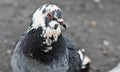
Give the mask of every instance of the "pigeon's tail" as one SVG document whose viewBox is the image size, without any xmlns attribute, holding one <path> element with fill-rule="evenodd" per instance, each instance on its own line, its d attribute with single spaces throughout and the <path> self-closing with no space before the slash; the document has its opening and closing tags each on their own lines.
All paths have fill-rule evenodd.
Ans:
<svg viewBox="0 0 120 72">
<path fill-rule="evenodd" d="M 81 72 L 89 72 L 91 60 L 84 52 L 86 51 L 83 49 L 82 50 L 78 50 L 78 54 L 79 53 L 82 64 L 81 68 Z"/>
</svg>

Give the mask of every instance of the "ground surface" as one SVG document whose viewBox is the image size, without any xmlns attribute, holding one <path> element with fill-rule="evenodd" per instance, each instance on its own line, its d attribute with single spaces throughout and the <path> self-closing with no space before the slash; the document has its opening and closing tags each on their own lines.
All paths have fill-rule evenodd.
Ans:
<svg viewBox="0 0 120 72">
<path fill-rule="evenodd" d="M 14 45 L 16 41 L 20 36 L 26 30 L 29 25 L 31 21 L 31 17 L 32 13 L 36 10 L 36 8 L 46 3 L 50 3 L 59 5 L 62 8 L 63 12 L 63 16 L 64 20 L 68 26 L 68 29 L 64 32 L 67 33 L 72 38 L 75 43 L 77 47 L 81 49 L 84 48 L 86 49 L 86 53 L 92 60 L 91 68 L 91 72 L 106 72 L 117 64 L 120 60 L 120 0 L 47 0 L 49 1 L 45 0 L 0 0 L 0 72 L 11 72 L 10 61 L 11 54 L 11 50 L 13 50 Z"/>
</svg>

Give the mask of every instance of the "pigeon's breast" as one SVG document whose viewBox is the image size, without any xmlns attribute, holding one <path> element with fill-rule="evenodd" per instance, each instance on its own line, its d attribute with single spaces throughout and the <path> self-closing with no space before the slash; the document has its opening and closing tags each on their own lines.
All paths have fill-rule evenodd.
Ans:
<svg viewBox="0 0 120 72">
<path fill-rule="evenodd" d="M 64 56 L 60 59 L 59 60 L 59 61 L 54 60 L 51 64 L 45 64 L 36 60 L 31 59 L 26 57 L 22 54 L 22 55 L 18 53 L 15 52 L 13 57 L 14 61 L 12 64 L 13 64 L 14 67 L 15 65 L 16 71 L 12 71 L 15 72 L 67 72 L 68 68 L 68 62 L 66 54 L 65 56 Z"/>
</svg>

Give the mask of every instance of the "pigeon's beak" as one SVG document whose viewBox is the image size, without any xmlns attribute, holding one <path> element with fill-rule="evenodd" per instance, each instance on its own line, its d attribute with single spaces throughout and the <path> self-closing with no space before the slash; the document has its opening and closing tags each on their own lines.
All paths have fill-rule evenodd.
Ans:
<svg viewBox="0 0 120 72">
<path fill-rule="evenodd" d="M 63 22 L 63 19 L 57 19 L 57 22 L 62 26 L 65 28 L 66 28 L 66 26 Z"/>
</svg>

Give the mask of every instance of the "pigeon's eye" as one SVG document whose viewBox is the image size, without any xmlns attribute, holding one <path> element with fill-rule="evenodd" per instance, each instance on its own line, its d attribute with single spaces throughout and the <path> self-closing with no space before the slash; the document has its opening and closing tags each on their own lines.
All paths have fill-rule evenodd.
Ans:
<svg viewBox="0 0 120 72">
<path fill-rule="evenodd" d="M 49 12 L 47 15 L 48 18 L 52 18 L 52 16 Z"/>
</svg>

